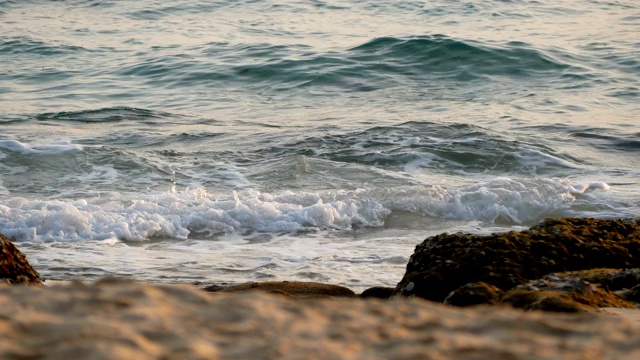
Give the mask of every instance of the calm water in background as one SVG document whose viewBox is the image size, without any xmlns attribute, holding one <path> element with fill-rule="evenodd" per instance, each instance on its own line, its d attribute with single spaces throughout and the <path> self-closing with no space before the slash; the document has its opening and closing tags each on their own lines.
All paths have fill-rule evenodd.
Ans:
<svg viewBox="0 0 640 360">
<path fill-rule="evenodd" d="M 426 237 L 443 231 L 491 232 L 523 228 L 551 216 L 636 217 L 640 205 L 640 4 L 636 1 L 258 1 L 22 1 L 0 1 L 0 232 L 14 238 L 39 272 L 49 279 L 93 278 L 110 274 L 150 280 L 181 281 L 314 280 L 343 284 L 358 290 L 374 285 L 396 285 L 416 244 Z"/>
</svg>

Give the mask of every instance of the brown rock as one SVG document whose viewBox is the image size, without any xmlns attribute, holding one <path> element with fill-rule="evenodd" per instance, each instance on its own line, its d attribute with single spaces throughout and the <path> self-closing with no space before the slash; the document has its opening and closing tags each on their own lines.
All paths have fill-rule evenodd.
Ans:
<svg viewBox="0 0 640 360">
<path fill-rule="evenodd" d="M 345 287 L 335 285 L 311 282 L 282 281 L 282 282 L 272 281 L 274 282 L 250 282 L 232 286 L 226 287 L 220 290 L 214 290 L 214 292 L 222 292 L 226 293 L 233 292 L 262 291 L 300 298 L 317 297 L 356 297 L 356 294 L 351 290 Z"/>
<path fill-rule="evenodd" d="M 629 269 L 596 268 L 598 269 L 592 269 L 549 274 L 561 278 L 577 278 L 591 283 L 603 285 L 602 287 L 612 291 L 632 288 L 640 284 L 640 269 L 637 268 Z"/>
<path fill-rule="evenodd" d="M 442 234 L 428 238 L 417 246 L 407 265 L 407 269 L 403 278 L 396 287 L 396 295 L 415 296 L 442 302 L 450 292 L 466 284 L 482 281 L 506 290 L 525 283 L 531 279 L 537 279 L 549 273 L 600 268 L 616 268 L 620 269 L 640 267 L 640 225 L 635 220 L 615 220 L 565 218 L 561 219 L 549 219 L 524 231 L 502 233 L 483 236 L 459 233 L 455 234 Z"/>
<path fill-rule="evenodd" d="M 495 304 L 499 302 L 504 292 L 500 289 L 484 282 L 478 282 L 476 283 L 469 283 L 453 291 L 444 299 L 444 303 L 447 304 L 462 307 L 483 304 Z"/>
<path fill-rule="evenodd" d="M 619 269 L 613 272 L 609 275 L 604 277 L 601 281 L 596 281 L 612 290 L 630 289 L 640 284 L 640 268 L 633 268 L 631 269 Z"/>
<path fill-rule="evenodd" d="M 640 284 L 629 289 L 626 289 L 617 293 L 619 296 L 628 301 L 636 303 L 636 304 L 640 304 Z"/>
<path fill-rule="evenodd" d="M 570 313 L 579 312 L 592 311 L 596 309 L 582 304 L 573 300 L 564 294 L 560 294 L 556 292 L 546 291 L 516 290 L 510 290 L 503 299 L 502 302 L 524 310 L 535 310 L 561 312 L 566 312 Z"/>
<path fill-rule="evenodd" d="M 510 304 L 515 307 L 527 310 L 540 310 L 566 312 L 592 311 L 602 307 L 635 308 L 633 305 L 610 292 L 596 285 L 577 278 L 561 277 L 550 275 L 537 280 L 531 281 L 506 292 L 500 302 Z"/>
<path fill-rule="evenodd" d="M 386 287 L 382 287 L 376 286 L 378 287 L 374 287 L 367 289 L 360 294 L 361 299 L 362 298 L 377 298 L 386 299 L 390 298 L 393 294 L 395 290 L 395 288 Z"/>
<path fill-rule="evenodd" d="M 42 285 L 39 275 L 30 265 L 25 257 L 5 235 L 0 234 L 0 282 L 3 282 L 11 284 L 31 284 Z"/>
<path fill-rule="evenodd" d="M 623 269 L 600 268 L 590 269 L 574 271 L 559 272 L 548 274 L 562 279 L 571 278 L 580 279 L 591 283 L 602 284 L 606 282 L 613 277 L 617 276 L 625 270 Z"/>
</svg>

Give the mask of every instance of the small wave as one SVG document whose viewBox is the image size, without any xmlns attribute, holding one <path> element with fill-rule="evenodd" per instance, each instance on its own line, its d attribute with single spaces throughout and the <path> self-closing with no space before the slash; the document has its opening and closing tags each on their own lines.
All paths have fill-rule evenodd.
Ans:
<svg viewBox="0 0 640 360">
<path fill-rule="evenodd" d="M 81 145 L 69 143 L 70 142 L 53 142 L 48 144 L 30 145 L 14 140 L 0 140 L 0 148 L 7 150 L 14 153 L 27 154 L 46 154 L 50 155 L 55 154 L 60 154 L 81 152 L 84 149 Z"/>
<path fill-rule="evenodd" d="M 419 74 L 448 74 L 455 75 L 462 74 L 473 77 L 488 75 L 512 77 L 525 76 L 538 76 L 542 74 L 559 75 L 561 71 L 571 66 L 561 62 L 523 42 L 509 42 L 501 46 L 495 46 L 476 41 L 461 40 L 442 35 L 416 37 L 407 39 L 390 37 L 377 38 L 350 50 L 354 55 L 353 59 L 361 61 L 385 61 L 394 69 L 400 72 Z"/>
<path fill-rule="evenodd" d="M 634 134 L 617 134 L 607 129 L 601 128 L 585 128 L 578 131 L 574 131 L 569 134 L 573 137 L 579 138 L 584 142 L 588 142 L 591 146 L 608 150 L 627 152 L 634 154 L 640 149 L 640 133 Z"/>
<path fill-rule="evenodd" d="M 144 109 L 127 107 L 112 107 L 106 108 L 77 111 L 73 111 L 55 112 L 39 114 L 35 118 L 41 121 L 65 121 L 91 123 L 105 123 L 125 121 L 138 121 L 168 117 L 171 114 Z"/>
<path fill-rule="evenodd" d="M 212 2 L 183 2 L 179 4 L 173 4 L 169 6 L 164 6 L 160 3 L 157 8 L 151 9 L 136 10 L 127 14 L 131 19 L 140 20 L 160 20 L 166 17 L 173 16 L 177 14 L 198 14 L 207 13 L 229 6 L 233 6 L 233 2 L 216 1 Z"/>
<path fill-rule="evenodd" d="M 348 230 L 361 227 L 382 227 L 391 212 L 403 211 L 436 218 L 474 221 L 478 220 L 492 223 L 512 225 L 538 221 L 548 215 L 571 211 L 571 206 L 584 193 L 609 188 L 605 183 L 577 184 L 567 180 L 549 179 L 521 179 L 497 178 L 491 181 L 457 188 L 446 188 L 438 186 L 420 186 L 365 190 L 343 191 L 266 193 L 250 190 L 224 195 L 210 194 L 203 188 L 136 195 L 120 195 L 107 199 L 91 198 L 75 200 L 30 200 L 22 198 L 11 198 L 0 204 L 0 232 L 23 241 L 74 241 L 116 239 L 131 241 L 142 241 L 157 237 L 184 239 L 190 236 L 215 236 L 227 233 L 257 232 L 272 233 L 289 233 L 328 230 Z M 585 211 L 594 210 L 582 205 Z M 571 215 L 580 214 L 576 209 Z"/>
<path fill-rule="evenodd" d="M 60 44 L 56 44 L 46 43 L 42 41 L 36 40 L 26 36 L 14 37 L 8 38 L 0 37 L 0 54 L 9 54 L 13 55 L 30 54 L 44 56 L 66 55 L 81 52 L 89 51 L 89 50 L 79 46 L 75 46 Z"/>
<path fill-rule="evenodd" d="M 163 56 L 153 55 L 142 61 L 122 65 L 117 74 L 125 76 L 140 76 L 159 86 L 175 88 L 200 84 L 216 84 L 221 81 L 228 83 L 238 82 L 249 84 L 250 88 L 283 91 L 297 89 L 333 87 L 352 92 L 368 92 L 391 87 L 429 80 L 463 82 L 478 80 L 487 81 L 502 81 L 506 78 L 528 78 L 535 82 L 539 78 L 566 80 L 567 76 L 576 73 L 584 81 L 591 81 L 591 76 L 582 69 L 561 61 L 550 53 L 523 42 L 509 42 L 497 45 L 475 41 L 452 38 L 444 35 L 434 35 L 405 38 L 385 37 L 371 40 L 361 45 L 346 50 L 317 53 L 305 45 L 242 44 L 214 43 L 189 49 L 211 60 L 204 61 L 175 55 Z"/>
<path fill-rule="evenodd" d="M 360 164 L 393 170 L 403 170 L 410 173 L 422 171 L 441 171 L 451 173 L 490 173 L 504 175 L 516 173 L 531 175 L 551 174 L 581 167 L 581 160 L 565 155 L 554 149 L 540 144 L 532 144 L 508 138 L 499 133 L 475 125 L 460 123 L 441 124 L 443 123 L 423 122 L 408 122 L 394 126 L 374 127 L 360 131 L 341 134 L 329 134 L 307 137 L 288 143 L 280 143 L 260 149 L 258 153 L 273 156 L 299 155 L 339 162 Z"/>
</svg>

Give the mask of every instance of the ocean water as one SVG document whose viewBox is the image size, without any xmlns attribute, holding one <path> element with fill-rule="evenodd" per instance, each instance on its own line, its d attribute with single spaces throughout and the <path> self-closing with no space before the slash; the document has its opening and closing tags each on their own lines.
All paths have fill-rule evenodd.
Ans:
<svg viewBox="0 0 640 360">
<path fill-rule="evenodd" d="M 357 290 L 376 285 L 395 286 L 416 244 L 434 233 L 462 231 L 480 233 L 520 229 L 556 216 L 636 217 L 640 208 L 640 6 L 637 1 L 563 1 L 475 0 L 465 1 L 259 0 L 91 1 L 0 0 L 0 232 L 14 238 L 37 270 L 48 279 L 93 279 L 110 274 L 152 281 L 231 282 L 262 280 L 322 281 L 345 285 Z"/>
</svg>

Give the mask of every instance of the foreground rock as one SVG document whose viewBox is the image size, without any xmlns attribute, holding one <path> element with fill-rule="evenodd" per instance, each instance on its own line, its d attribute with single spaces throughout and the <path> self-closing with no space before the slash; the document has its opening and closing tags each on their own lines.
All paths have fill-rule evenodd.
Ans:
<svg viewBox="0 0 640 360">
<path fill-rule="evenodd" d="M 388 299 L 394 294 L 395 288 L 377 286 L 375 287 L 368 288 L 359 295 L 362 298 L 373 298 Z"/>
<path fill-rule="evenodd" d="M 554 272 L 576 271 L 597 268 L 627 269 L 640 267 L 640 225 L 634 220 L 613 220 L 565 218 L 547 220 L 527 230 L 482 236 L 466 234 L 443 234 L 428 238 L 417 246 L 409 261 L 405 275 L 396 288 L 395 295 L 416 296 L 441 302 L 453 291 L 468 284 L 483 282 L 503 290 L 507 290 Z M 618 282 L 633 281 L 635 273 L 625 277 L 619 277 Z"/>
<path fill-rule="evenodd" d="M 354 298 L 294 299 L 261 292 L 212 294 L 188 286 L 139 284 L 111 280 L 89 285 L 75 284 L 47 288 L 0 286 L 0 359 L 303 359 L 609 359 L 640 359 L 640 324 L 629 320 L 637 311 L 624 317 L 600 314 L 555 314 L 539 312 L 527 313 L 507 308 L 486 307 L 461 309 L 416 299 L 366 300 Z"/>
<path fill-rule="evenodd" d="M 561 279 L 573 278 L 578 279 L 599 285 L 613 291 L 632 288 L 640 283 L 640 268 L 626 269 L 594 268 L 596 269 L 593 269 L 555 273 L 549 274 Z"/>
<path fill-rule="evenodd" d="M 501 303 L 509 303 L 515 307 L 527 310 L 538 310 L 568 312 L 593 311 L 604 307 L 627 308 L 636 308 L 632 304 L 595 284 L 573 277 L 560 277 L 552 275 L 548 275 L 540 279 L 531 281 L 507 291 L 501 299 Z"/>
<path fill-rule="evenodd" d="M 460 307 L 484 304 L 496 304 L 500 302 L 504 293 L 502 290 L 492 285 L 482 282 L 475 283 L 470 283 L 460 287 L 449 294 L 442 303 L 449 305 L 462 306 Z"/>
<path fill-rule="evenodd" d="M 327 284 L 311 282 L 283 281 L 274 281 L 272 282 L 252 282 L 225 287 L 213 287 L 205 288 L 205 290 L 212 292 L 231 293 L 236 292 L 259 291 L 274 293 L 287 296 L 299 298 L 320 297 L 354 297 L 357 295 L 351 290 L 342 286 Z"/>
<path fill-rule="evenodd" d="M 0 282 L 3 282 L 13 284 L 31 284 L 40 285 L 42 284 L 38 273 L 31 267 L 26 258 L 7 237 L 0 233 Z"/>
</svg>

